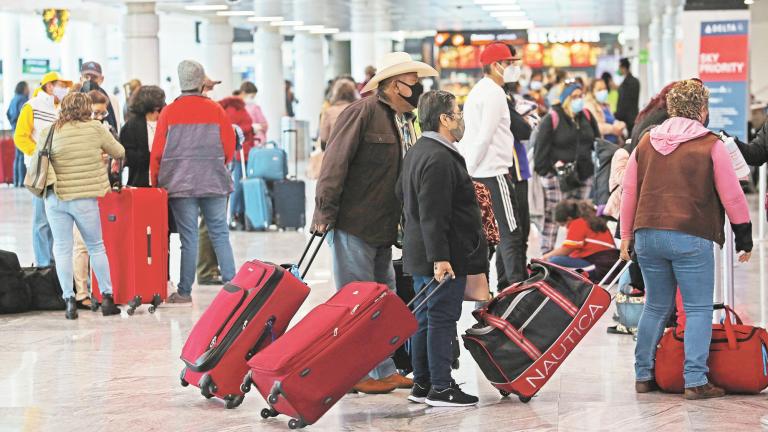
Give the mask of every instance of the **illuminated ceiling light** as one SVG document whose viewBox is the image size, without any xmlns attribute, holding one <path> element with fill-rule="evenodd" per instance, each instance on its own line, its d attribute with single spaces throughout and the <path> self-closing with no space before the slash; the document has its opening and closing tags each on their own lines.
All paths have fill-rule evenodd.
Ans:
<svg viewBox="0 0 768 432">
<path fill-rule="evenodd" d="M 340 32 L 340 29 L 336 28 L 325 28 L 323 29 L 310 31 L 311 34 L 335 34 Z"/>
<path fill-rule="evenodd" d="M 438 33 L 435 37 L 435 41 L 436 45 L 441 46 L 447 41 L 449 37 L 449 33 Z"/>
<path fill-rule="evenodd" d="M 512 5 L 516 5 L 517 2 L 514 0 L 473 0 L 475 4 L 480 5 L 506 5 L 510 6 Z"/>
<path fill-rule="evenodd" d="M 752 5 L 754 4 L 754 0 L 744 0 L 744 4 L 747 5 Z"/>
<path fill-rule="evenodd" d="M 461 46 L 464 44 L 465 40 L 464 36 L 462 34 L 458 33 L 451 38 L 452 45 L 457 46 Z"/>
<path fill-rule="evenodd" d="M 251 16 L 255 15 L 255 11 L 250 11 L 244 10 L 246 11 L 221 11 L 217 12 L 218 17 L 219 16 Z"/>
<path fill-rule="evenodd" d="M 272 26 L 278 27 L 293 26 L 300 26 L 304 25 L 304 21 L 274 21 L 269 24 Z"/>
<path fill-rule="evenodd" d="M 486 11 L 518 11 L 522 8 L 518 5 L 504 5 L 498 4 L 500 5 L 482 5 L 481 7 Z"/>
<path fill-rule="evenodd" d="M 522 11 L 506 11 L 502 12 L 493 12 L 489 14 L 492 16 L 498 18 L 519 17 L 524 17 L 526 16 L 526 12 Z"/>
<path fill-rule="evenodd" d="M 281 21 L 285 18 L 278 16 L 256 16 L 248 18 L 248 21 L 253 22 L 274 22 Z"/>
<path fill-rule="evenodd" d="M 529 29 L 534 27 L 534 22 L 531 20 L 522 20 L 518 21 L 504 21 L 503 24 L 507 29 Z"/>
<path fill-rule="evenodd" d="M 295 27 L 295 30 L 300 31 L 312 31 L 321 30 L 325 27 L 322 25 L 301 25 Z"/>
<path fill-rule="evenodd" d="M 212 4 L 210 5 L 191 5 L 185 6 L 185 10 L 190 11 L 224 11 L 230 8 L 226 5 L 220 4 Z"/>
</svg>

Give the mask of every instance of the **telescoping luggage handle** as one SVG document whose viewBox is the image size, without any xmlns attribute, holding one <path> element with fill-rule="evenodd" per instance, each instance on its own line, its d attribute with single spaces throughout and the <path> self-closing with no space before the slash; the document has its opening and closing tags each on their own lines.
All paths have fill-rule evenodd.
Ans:
<svg viewBox="0 0 768 432">
<path fill-rule="evenodd" d="M 426 304 L 429 300 L 431 298 L 452 279 L 450 277 L 448 273 L 446 273 L 442 280 L 433 291 L 426 296 L 423 301 L 411 310 L 414 314 Z M 432 279 L 419 291 L 407 305 L 410 308 L 420 296 L 426 292 L 429 287 L 433 285 L 433 283 L 438 282 L 434 279 Z"/>
<path fill-rule="evenodd" d="M 617 294 L 618 290 L 611 292 L 611 289 L 616 285 L 623 274 L 627 271 L 629 267 L 632 263 L 632 260 L 625 261 L 620 258 L 611 268 L 606 274 L 602 280 L 598 284 L 611 294 L 611 299 L 613 300 Z M 619 271 L 607 286 L 606 284 L 611 276 L 614 272 L 622 263 L 624 264 L 620 271 Z"/>
<path fill-rule="evenodd" d="M 304 270 L 300 275 L 300 278 L 302 281 L 307 274 L 326 237 L 331 229 L 327 229 L 322 235 L 319 241 L 310 257 Z M 295 267 L 298 273 L 316 237 L 319 237 L 314 233 L 312 233 L 308 242 L 298 262 Z"/>
</svg>

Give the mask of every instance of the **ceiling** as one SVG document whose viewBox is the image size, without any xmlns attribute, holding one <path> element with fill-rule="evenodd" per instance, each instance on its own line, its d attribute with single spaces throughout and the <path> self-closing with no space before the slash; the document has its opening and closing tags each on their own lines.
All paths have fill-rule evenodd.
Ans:
<svg viewBox="0 0 768 432">
<path fill-rule="evenodd" d="M 625 0 L 427 0 L 222 0 L 158 0 L 158 9 L 163 11 L 186 12 L 185 7 L 192 5 L 231 4 L 229 10 L 257 11 L 258 15 L 273 16 L 282 16 L 287 20 L 300 20 L 311 25 L 315 24 L 338 28 L 342 31 L 364 30 L 387 31 L 460 30 L 504 29 L 503 20 L 530 20 L 538 27 L 574 27 L 604 25 L 622 25 Z M 496 18 L 474 1 L 506 6 L 517 4 L 526 15 L 521 18 Z M 215 16 L 215 12 L 192 12 L 202 16 Z M 126 0 L 103 0 L 98 3 L 122 3 Z M 247 23 L 244 18 L 234 18 L 235 22 Z"/>
</svg>

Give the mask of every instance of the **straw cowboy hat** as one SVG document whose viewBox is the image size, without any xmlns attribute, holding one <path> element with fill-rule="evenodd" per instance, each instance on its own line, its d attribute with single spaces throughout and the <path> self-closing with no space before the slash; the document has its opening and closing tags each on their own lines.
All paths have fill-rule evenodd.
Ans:
<svg viewBox="0 0 768 432">
<path fill-rule="evenodd" d="M 419 78 L 437 76 L 438 72 L 434 68 L 423 62 L 413 61 L 411 56 L 407 53 L 403 52 L 394 52 L 386 54 L 377 65 L 377 72 L 360 92 L 361 94 L 378 88 L 380 82 L 391 77 L 407 73 L 417 73 Z"/>
</svg>

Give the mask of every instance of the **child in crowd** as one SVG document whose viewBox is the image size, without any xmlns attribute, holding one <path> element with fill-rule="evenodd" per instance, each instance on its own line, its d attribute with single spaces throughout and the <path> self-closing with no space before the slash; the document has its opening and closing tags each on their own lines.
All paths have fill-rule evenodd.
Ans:
<svg viewBox="0 0 768 432">
<path fill-rule="evenodd" d="M 561 246 L 544 255 L 542 259 L 564 267 L 584 269 L 589 272 L 593 280 L 602 278 L 618 259 L 618 250 L 605 220 L 597 215 L 594 205 L 589 201 L 567 199 L 558 203 L 555 209 L 555 221 L 560 225 L 566 226 L 567 230 L 566 238 Z"/>
</svg>

